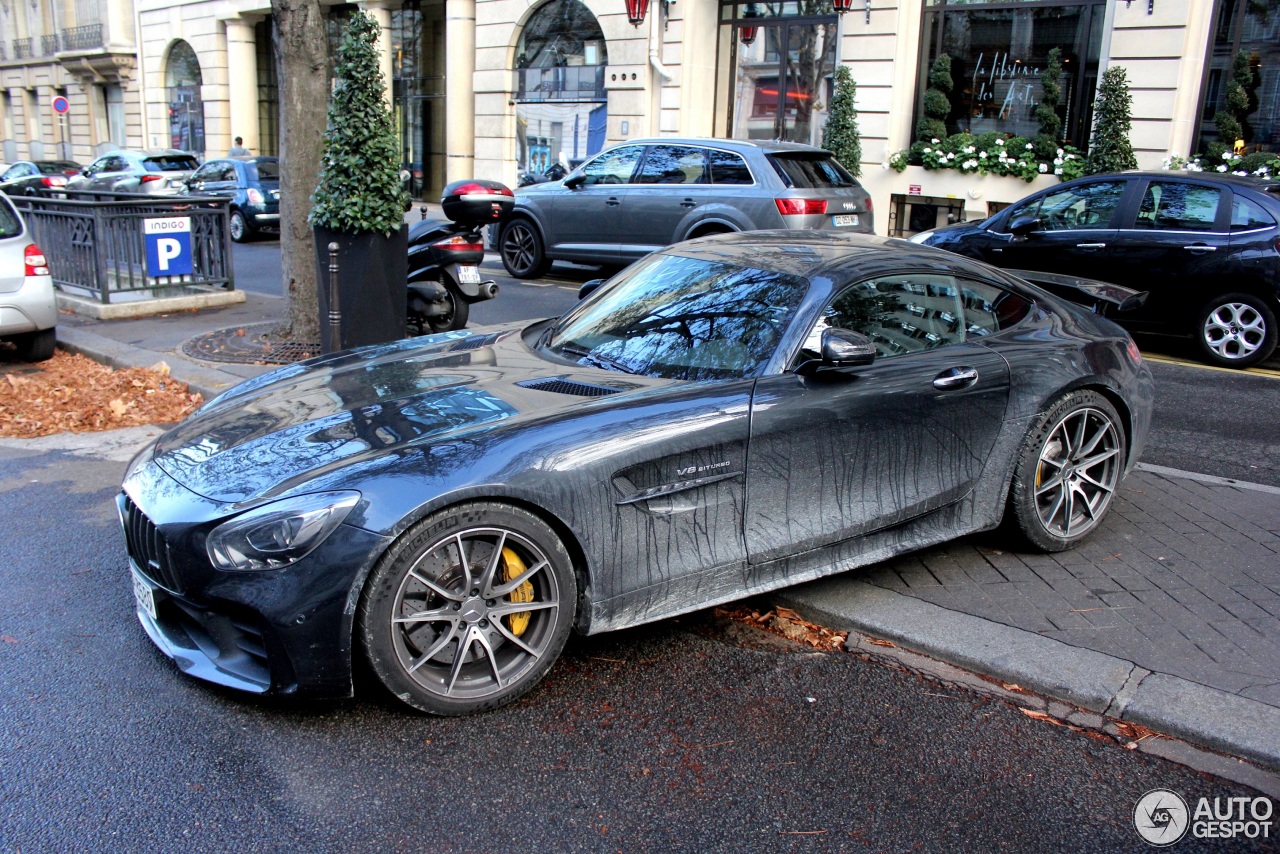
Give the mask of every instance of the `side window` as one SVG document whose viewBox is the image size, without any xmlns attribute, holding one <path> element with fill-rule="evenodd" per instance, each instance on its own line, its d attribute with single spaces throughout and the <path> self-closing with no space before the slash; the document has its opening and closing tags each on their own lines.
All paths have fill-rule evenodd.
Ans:
<svg viewBox="0 0 1280 854">
<path fill-rule="evenodd" d="M 124 172 L 129 171 L 129 163 L 122 157 L 114 156 L 107 159 L 103 166 L 103 171 L 110 172 Z"/>
<path fill-rule="evenodd" d="M 1201 185 L 1162 181 L 1151 181 L 1148 185 L 1139 208 L 1135 227 L 1162 230 L 1213 231 L 1221 198 L 1221 192 L 1214 188 Z"/>
<path fill-rule="evenodd" d="M 1124 194 L 1126 181 L 1101 181 L 1058 190 L 1043 196 L 1037 213 L 1044 231 L 1053 231 L 1109 228 Z"/>
<path fill-rule="evenodd" d="M 1277 223 L 1268 212 L 1255 202 L 1237 195 L 1233 201 L 1231 223 L 1231 231 L 1246 231 L 1274 227 Z"/>
<path fill-rule="evenodd" d="M 24 173 L 20 164 L 10 168 L 0 175 L 0 181 L 7 181 L 22 177 Z"/>
<path fill-rule="evenodd" d="M 644 146 L 627 146 L 603 154 L 583 166 L 583 185 L 588 186 L 600 184 L 622 184 L 629 183 L 644 150 Z"/>
<path fill-rule="evenodd" d="M 235 164 L 228 162 L 224 162 L 221 166 L 217 174 L 218 176 L 216 180 L 224 182 L 229 182 L 236 183 L 238 180 Z"/>
<path fill-rule="evenodd" d="M 722 151 L 708 150 L 708 168 L 711 183 L 719 185 L 754 185 L 754 179 L 745 161 L 737 153 Z"/>
<path fill-rule="evenodd" d="M 221 172 L 217 163 L 210 163 L 203 166 L 194 173 L 192 177 L 192 182 L 209 182 L 221 179 L 216 176 Z"/>
<path fill-rule="evenodd" d="M 983 282 L 962 279 L 958 281 L 960 291 L 966 339 L 983 337 L 1011 327 L 1026 317 L 1030 309 L 1030 301 L 1017 294 Z"/>
<path fill-rule="evenodd" d="M 854 285 L 841 292 L 825 310 L 806 340 L 804 350 L 820 352 L 821 333 L 828 327 L 843 328 L 863 334 L 875 343 L 879 358 L 931 349 L 965 341 L 965 331 L 959 282 L 952 276 L 938 274 L 917 274 L 872 279 Z"/>
<path fill-rule="evenodd" d="M 650 147 L 644 161 L 642 169 L 635 182 L 639 184 L 706 184 L 705 155 L 703 149 L 685 146 L 656 145 Z"/>
</svg>

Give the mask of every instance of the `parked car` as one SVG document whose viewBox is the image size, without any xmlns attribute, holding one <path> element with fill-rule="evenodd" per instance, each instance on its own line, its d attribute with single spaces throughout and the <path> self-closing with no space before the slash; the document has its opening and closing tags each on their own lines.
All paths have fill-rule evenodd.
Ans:
<svg viewBox="0 0 1280 854">
<path fill-rule="evenodd" d="M 82 166 L 76 162 L 64 160 L 41 160 L 37 161 L 19 161 L 0 172 L 0 191 L 12 195 L 36 195 L 43 191 L 53 191 L 65 188 L 70 178 L 80 173 Z"/>
<path fill-rule="evenodd" d="M 1102 525 L 1123 474 L 1135 464 L 1148 432 L 1152 402 L 1151 376 L 1129 336 L 1112 322 L 982 263 L 900 240 L 823 232 L 776 231 L 712 236 L 654 253 L 601 286 L 562 318 L 422 337 L 329 355 L 262 375 L 224 393 L 145 448 L 128 466 L 119 500 L 139 619 L 154 642 L 192 676 L 260 694 L 351 694 L 353 664 L 363 657 L 393 694 L 423 711 L 451 715 L 496 708 L 525 693 L 547 673 L 573 630 L 589 634 L 631 626 L 849 569 L 1008 522 L 1022 542 L 1045 551 L 1068 549 Z"/>
<path fill-rule="evenodd" d="M 534 184 L 516 189 L 516 210 L 497 232 L 495 241 L 507 271 L 518 279 L 544 275 L 553 260 L 623 266 L 653 251 L 679 241 L 717 233 L 784 228 L 872 233 L 873 227 L 872 203 L 868 194 L 828 151 L 794 143 L 701 139 L 662 138 L 622 143 L 602 152 L 560 180 Z"/>
<path fill-rule="evenodd" d="M 47 360 L 53 356 L 56 342 L 57 309 L 52 278 L 44 254 L 34 242 L 20 214 L 6 194 L 0 193 L 0 339 L 15 345 L 19 359 L 32 362 Z"/>
<path fill-rule="evenodd" d="M 197 169 L 186 182 L 187 190 L 194 194 L 226 197 L 230 199 L 229 226 L 231 238 L 236 242 L 245 242 L 253 239 L 262 231 L 278 232 L 280 189 L 279 163 L 276 157 L 258 156 L 259 157 L 225 158 L 208 161 Z"/>
<path fill-rule="evenodd" d="M 1240 369 L 1268 358 L 1276 348 L 1280 290 L 1280 182 L 1216 173 L 1177 173 L 1162 171 L 1096 175 L 1036 193 L 984 221 L 963 223 L 917 234 L 910 240 L 947 249 L 1003 267 L 1049 271 L 1106 281 L 1150 292 L 1142 309 L 1124 315 L 1123 323 L 1130 329 L 1194 335 L 1206 362 Z"/>
<path fill-rule="evenodd" d="M 145 150 L 116 150 L 100 156 L 77 176 L 68 181 L 68 190 L 87 190 L 109 192 L 172 195 L 185 190 L 185 180 L 200 164 L 192 154 L 174 149 L 149 149 Z"/>
</svg>

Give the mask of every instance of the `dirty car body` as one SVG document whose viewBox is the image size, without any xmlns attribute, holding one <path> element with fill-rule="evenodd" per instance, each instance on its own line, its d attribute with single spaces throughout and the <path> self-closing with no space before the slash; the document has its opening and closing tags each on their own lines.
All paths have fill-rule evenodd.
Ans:
<svg viewBox="0 0 1280 854">
<path fill-rule="evenodd" d="M 265 374 L 217 398 L 144 450 L 130 465 L 119 500 L 142 622 L 156 644 L 192 675 L 258 693 L 350 694 L 353 659 L 364 654 L 387 687 L 417 708 L 447 715 L 494 708 L 524 693 L 546 673 L 570 630 L 592 633 L 631 626 L 850 569 L 997 525 L 1013 512 L 1041 548 L 1067 548 L 1100 524 L 1117 482 L 1140 454 L 1151 417 L 1151 379 L 1129 337 L 1114 323 L 985 264 L 898 240 L 814 233 L 759 232 L 694 240 L 652 255 L 612 279 L 562 318 L 472 334 L 460 331 L 326 356 Z"/>
</svg>

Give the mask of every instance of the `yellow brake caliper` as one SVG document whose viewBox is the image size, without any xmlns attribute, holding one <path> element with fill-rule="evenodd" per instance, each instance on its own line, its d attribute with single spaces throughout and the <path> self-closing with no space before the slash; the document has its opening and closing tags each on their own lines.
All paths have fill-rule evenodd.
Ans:
<svg viewBox="0 0 1280 854">
<path fill-rule="evenodd" d="M 510 583 L 522 575 L 527 569 L 526 565 L 516 553 L 508 547 L 504 547 L 502 552 L 504 583 Z M 508 625 L 513 635 L 519 637 L 527 630 L 531 617 L 531 612 L 524 611 L 508 614 Z M 533 601 L 534 591 L 532 583 L 526 580 L 514 589 L 507 597 L 508 601 L 515 603 L 527 603 Z"/>
</svg>

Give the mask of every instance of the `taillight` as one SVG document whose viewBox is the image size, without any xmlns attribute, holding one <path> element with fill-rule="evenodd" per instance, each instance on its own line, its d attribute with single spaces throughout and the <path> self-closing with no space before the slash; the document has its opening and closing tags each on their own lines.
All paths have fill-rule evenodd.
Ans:
<svg viewBox="0 0 1280 854">
<path fill-rule="evenodd" d="M 779 211 L 783 216 L 806 215 L 824 215 L 827 210 L 827 200 L 821 200 L 790 198 L 776 198 L 775 202 Z"/>
<path fill-rule="evenodd" d="M 872 199 L 868 196 L 866 200 L 866 211 L 870 213 L 873 211 L 873 206 Z"/>
<path fill-rule="evenodd" d="M 264 204 L 264 198 L 261 192 L 255 188 L 247 188 L 247 196 L 250 202 L 254 204 Z"/>
<path fill-rule="evenodd" d="M 434 247 L 449 251 L 468 251 L 483 252 L 484 248 L 483 243 L 477 243 L 471 242 L 471 238 L 463 235 L 458 235 L 430 244 Z"/>
<path fill-rule="evenodd" d="M 145 174 L 147 175 L 143 175 L 139 178 L 140 183 L 146 183 L 155 181 L 160 180 L 164 180 L 163 176 L 159 175 Z"/>
<path fill-rule="evenodd" d="M 67 178 L 64 176 L 54 175 L 56 176 L 42 176 L 42 183 L 47 187 L 65 187 L 67 183 Z"/>
<path fill-rule="evenodd" d="M 50 274 L 46 259 L 39 247 L 34 244 L 29 244 L 24 251 L 24 276 L 49 276 Z"/>
<path fill-rule="evenodd" d="M 1137 344 L 1131 337 L 1127 344 L 1127 353 L 1134 365 L 1142 363 L 1142 357 Z"/>
<path fill-rule="evenodd" d="M 508 188 L 504 186 L 487 186 L 477 183 L 471 183 L 460 186 L 454 189 L 453 195 L 459 196 L 463 196 L 479 194 L 486 195 L 495 195 L 514 196 L 513 192 Z"/>
</svg>

